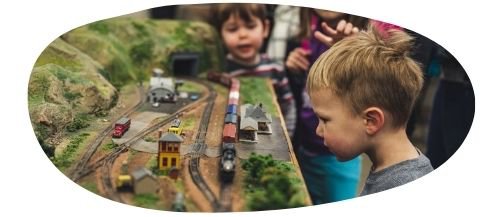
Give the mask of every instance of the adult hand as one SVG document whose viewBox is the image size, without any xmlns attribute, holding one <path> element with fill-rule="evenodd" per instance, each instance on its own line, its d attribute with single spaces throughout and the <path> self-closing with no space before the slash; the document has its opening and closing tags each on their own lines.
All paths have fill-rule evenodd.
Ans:
<svg viewBox="0 0 495 217">
<path fill-rule="evenodd" d="M 324 33 L 317 31 L 314 34 L 315 38 L 316 38 L 321 42 L 325 44 L 330 47 L 331 46 L 336 43 L 342 39 L 355 33 L 359 32 L 359 29 L 357 27 L 353 26 L 353 24 L 344 20 L 340 20 L 336 28 L 334 29 L 329 26 L 324 22 L 323 21 L 321 25 Z"/>
<path fill-rule="evenodd" d="M 300 47 L 295 49 L 289 54 L 289 55 L 286 61 L 286 68 L 287 68 L 289 72 L 294 72 L 292 73 L 299 72 L 303 72 L 308 70 L 310 64 L 308 59 L 308 55 L 310 55 L 310 51 L 304 49 Z"/>
</svg>

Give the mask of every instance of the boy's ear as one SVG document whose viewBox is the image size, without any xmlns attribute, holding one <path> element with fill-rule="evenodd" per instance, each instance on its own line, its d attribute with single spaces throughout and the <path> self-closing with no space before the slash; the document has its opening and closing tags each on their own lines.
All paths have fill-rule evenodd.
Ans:
<svg viewBox="0 0 495 217">
<path fill-rule="evenodd" d="M 372 135 L 376 134 L 379 130 L 383 128 L 385 122 L 385 118 L 384 113 L 381 108 L 375 107 L 370 107 L 363 111 L 364 125 L 365 123 L 366 132 L 367 134 Z"/>
<path fill-rule="evenodd" d="M 267 19 L 265 19 L 264 22 L 263 37 L 263 38 L 267 38 L 269 34 L 270 28 L 270 21 Z"/>
</svg>

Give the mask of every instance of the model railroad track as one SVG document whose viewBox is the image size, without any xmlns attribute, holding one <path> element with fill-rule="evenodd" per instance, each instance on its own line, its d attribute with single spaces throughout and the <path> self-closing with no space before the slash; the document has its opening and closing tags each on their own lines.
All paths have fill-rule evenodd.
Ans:
<svg viewBox="0 0 495 217">
<path fill-rule="evenodd" d="M 103 141 L 113 130 L 114 122 L 118 120 L 122 117 L 128 116 L 134 112 L 143 105 L 145 101 L 143 96 L 144 94 L 143 86 L 139 86 L 139 92 L 140 100 L 138 104 L 129 109 L 119 117 L 106 128 L 104 130 L 95 140 L 86 151 L 83 155 L 81 159 L 76 164 L 74 169 L 70 172 L 69 176 L 75 183 L 81 178 L 88 174 L 86 168 L 89 161 Z"/>
<path fill-rule="evenodd" d="M 103 189 L 108 198 L 115 201 L 120 202 L 122 203 L 123 201 L 119 193 L 115 190 L 111 176 L 112 172 L 112 168 L 115 161 L 120 154 L 120 153 L 115 152 L 110 155 L 109 156 L 104 163 L 103 167 L 102 176 L 102 183 Z"/>
<path fill-rule="evenodd" d="M 223 212 L 228 212 L 232 211 L 232 191 L 233 187 L 232 183 L 223 183 L 221 187 L 220 198 L 220 206 L 218 210 L 216 211 Z"/>
<path fill-rule="evenodd" d="M 199 169 L 200 163 L 200 157 L 203 155 L 206 148 L 205 140 L 209 122 L 214 104 L 214 101 L 217 95 L 217 94 L 210 85 L 207 85 L 211 94 L 209 95 L 208 99 L 208 103 L 203 113 L 198 131 L 195 142 L 191 147 L 190 157 L 189 164 L 189 172 L 193 181 L 200 190 L 204 195 L 213 208 L 214 211 L 218 211 L 221 209 L 221 205 L 206 182 L 201 175 Z"/>
</svg>

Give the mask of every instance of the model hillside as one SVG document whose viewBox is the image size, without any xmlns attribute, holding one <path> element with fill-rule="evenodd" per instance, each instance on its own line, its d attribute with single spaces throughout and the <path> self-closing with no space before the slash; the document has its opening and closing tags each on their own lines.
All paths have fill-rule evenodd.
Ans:
<svg viewBox="0 0 495 217">
<path fill-rule="evenodd" d="M 30 116 L 37 137 L 44 148 L 53 149 L 59 142 L 57 138 L 63 137 L 64 133 L 75 132 L 80 129 L 88 126 L 92 119 L 96 117 L 104 117 L 107 112 L 115 106 L 119 98 L 119 92 L 126 84 L 136 84 L 149 80 L 151 69 L 157 67 L 164 69 L 165 75 L 172 76 L 170 68 L 172 54 L 179 52 L 197 54 L 199 59 L 198 68 L 199 74 L 209 70 L 220 70 L 221 61 L 220 54 L 221 45 L 214 29 L 205 23 L 184 21 L 163 21 L 144 19 L 134 19 L 126 17 L 121 17 L 92 23 L 69 31 L 53 41 L 41 54 L 35 64 L 30 78 L 28 98 Z"/>
</svg>

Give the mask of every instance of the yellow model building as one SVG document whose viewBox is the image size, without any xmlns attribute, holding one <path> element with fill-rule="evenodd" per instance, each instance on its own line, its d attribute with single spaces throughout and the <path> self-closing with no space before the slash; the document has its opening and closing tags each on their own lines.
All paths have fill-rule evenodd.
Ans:
<svg viewBox="0 0 495 217">
<path fill-rule="evenodd" d="M 173 167 L 178 168 L 180 167 L 180 155 L 179 151 L 180 149 L 180 145 L 183 141 L 182 137 L 178 135 L 173 133 L 168 132 L 161 136 L 159 140 L 158 155 L 158 165 L 160 170 L 164 170 L 164 169 Z"/>
</svg>

